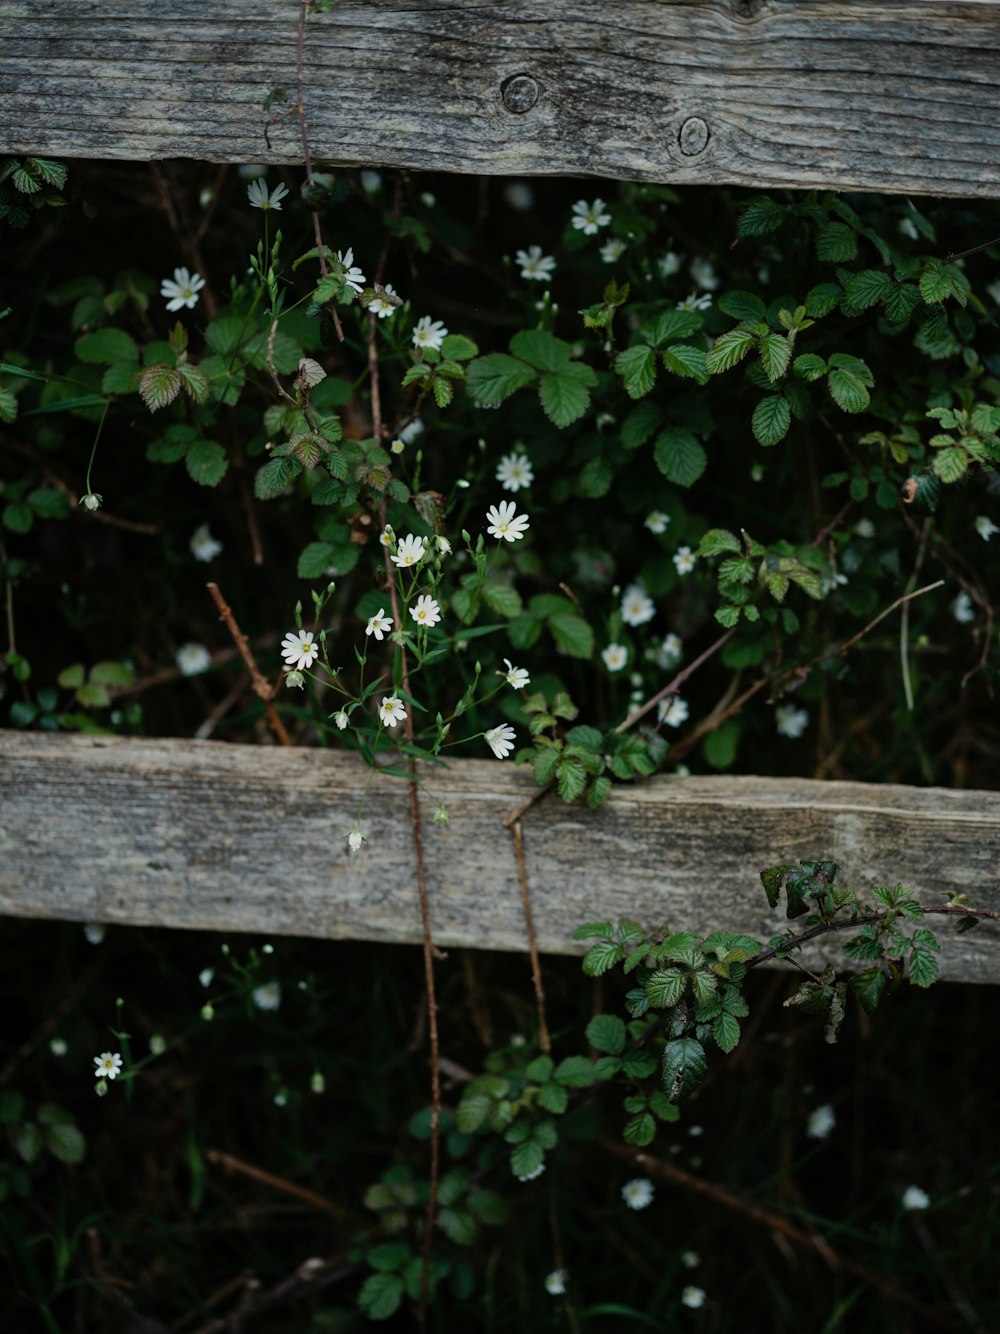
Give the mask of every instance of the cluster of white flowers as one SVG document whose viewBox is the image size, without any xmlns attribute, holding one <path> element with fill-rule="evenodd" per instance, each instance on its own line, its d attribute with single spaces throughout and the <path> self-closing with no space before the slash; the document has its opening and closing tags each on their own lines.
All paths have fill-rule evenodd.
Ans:
<svg viewBox="0 0 1000 1334">
<path fill-rule="evenodd" d="M 568 1278 L 568 1273 L 564 1268 L 550 1272 L 545 1278 L 544 1283 L 547 1292 L 551 1295 L 556 1296 L 563 1295 L 566 1290 L 566 1282 Z"/>
<path fill-rule="evenodd" d="M 426 550 L 422 537 L 410 533 L 398 542 L 396 551 L 391 554 L 391 561 L 401 568 L 407 568 L 417 564 L 425 558 Z"/>
<path fill-rule="evenodd" d="M 683 651 L 683 646 L 681 638 L 672 632 L 664 637 L 657 653 L 657 662 L 665 667 L 674 664 L 681 658 Z"/>
<path fill-rule="evenodd" d="M 686 1307 L 690 1309 L 699 1309 L 703 1306 L 706 1299 L 706 1294 L 704 1289 L 693 1285 L 689 1285 L 684 1288 L 681 1295 L 681 1303 Z"/>
<path fill-rule="evenodd" d="M 429 627 L 436 625 L 441 620 L 441 612 L 438 602 L 429 595 L 422 595 L 417 598 L 416 603 L 409 608 L 409 614 L 420 626 Z"/>
<path fill-rule="evenodd" d="M 599 253 L 602 260 L 606 263 L 615 263 L 625 252 L 627 248 L 626 242 L 620 238 L 616 237 L 610 237 L 600 248 Z"/>
<path fill-rule="evenodd" d="M 976 613 L 969 594 L 963 590 L 953 601 L 951 605 L 952 613 L 957 622 L 964 624 L 975 621 Z"/>
<path fill-rule="evenodd" d="M 697 312 L 709 309 L 712 304 L 712 297 L 706 293 L 699 296 L 696 292 L 691 292 L 688 296 L 681 301 L 677 303 L 675 308 L 680 311 Z"/>
<path fill-rule="evenodd" d="M 391 283 L 380 286 L 376 284 L 373 295 L 367 304 L 367 311 L 376 314 L 379 319 L 383 319 L 392 315 L 401 301 Z"/>
</svg>

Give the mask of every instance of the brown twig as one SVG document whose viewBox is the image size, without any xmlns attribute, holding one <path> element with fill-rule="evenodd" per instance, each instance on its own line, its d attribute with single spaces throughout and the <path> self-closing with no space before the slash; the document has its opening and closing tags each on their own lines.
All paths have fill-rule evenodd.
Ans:
<svg viewBox="0 0 1000 1334">
<path fill-rule="evenodd" d="M 539 1047 L 544 1054 L 551 1053 L 551 1041 L 547 1023 L 544 990 L 541 971 L 540 959 L 528 888 L 521 822 L 517 820 L 510 826 L 513 837 L 515 854 L 521 891 L 522 908 L 528 940 L 533 982 L 535 993 L 539 1032 Z"/>
<path fill-rule="evenodd" d="M 658 704 L 661 700 L 678 691 L 683 683 L 702 665 L 726 644 L 736 632 L 735 626 L 716 640 L 695 660 L 676 674 L 671 681 L 637 709 L 629 714 L 615 729 L 615 733 L 622 733 L 626 731 Z"/>
<path fill-rule="evenodd" d="M 231 610 L 216 583 L 210 581 L 206 586 L 220 613 L 220 617 L 225 623 L 249 671 L 254 691 L 264 703 L 269 723 L 281 745 L 289 746 L 293 744 L 273 702 L 273 689 L 261 675 L 246 638 L 240 629 Z"/>
<path fill-rule="evenodd" d="M 348 1215 L 348 1211 L 315 1191 L 261 1169 L 224 1151 L 208 1148 L 205 1155 L 208 1161 L 221 1167 L 226 1171 L 240 1174 L 260 1182 L 278 1191 L 301 1200 L 318 1210 L 344 1220 Z"/>
</svg>

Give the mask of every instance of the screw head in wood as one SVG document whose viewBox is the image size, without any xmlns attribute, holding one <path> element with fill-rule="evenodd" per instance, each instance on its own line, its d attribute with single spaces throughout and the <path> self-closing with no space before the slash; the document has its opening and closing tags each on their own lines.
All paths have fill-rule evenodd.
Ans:
<svg viewBox="0 0 1000 1334">
<path fill-rule="evenodd" d="M 530 75 L 518 74 L 505 79 L 501 85 L 501 95 L 504 106 L 511 114 L 524 114 L 533 108 L 538 99 L 539 91 L 537 83 Z"/>
</svg>

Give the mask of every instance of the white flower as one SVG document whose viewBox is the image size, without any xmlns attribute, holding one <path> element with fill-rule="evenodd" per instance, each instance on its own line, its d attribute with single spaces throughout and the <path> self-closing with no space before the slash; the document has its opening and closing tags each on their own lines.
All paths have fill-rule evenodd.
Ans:
<svg viewBox="0 0 1000 1334">
<path fill-rule="evenodd" d="M 401 439 L 397 438 L 391 442 L 390 448 L 390 452 L 395 455 L 401 455 L 405 449 L 405 442 Z"/>
<path fill-rule="evenodd" d="M 378 191 L 381 186 L 382 180 L 380 173 L 374 170 L 367 169 L 360 172 L 360 179 L 363 189 L 368 193 L 374 193 Z"/>
<path fill-rule="evenodd" d="M 334 716 L 334 720 L 335 724 L 339 730 L 345 730 L 349 724 L 349 717 L 345 710 L 339 710 Z"/>
<path fill-rule="evenodd" d="M 694 569 L 697 559 L 689 546 L 682 546 L 674 553 L 673 562 L 678 574 L 683 576 L 688 574 Z"/>
<path fill-rule="evenodd" d="M 857 536 L 863 539 L 870 539 L 874 537 L 876 530 L 873 521 L 866 517 L 862 517 L 854 526 L 854 531 Z"/>
<path fill-rule="evenodd" d="M 95 1066 L 94 1078 L 105 1078 L 114 1080 L 121 1071 L 123 1062 L 120 1054 L 106 1051 L 99 1056 L 94 1058 Z"/>
<path fill-rule="evenodd" d="M 426 551 L 422 537 L 415 535 L 411 533 L 399 541 L 396 552 L 392 554 L 391 559 L 398 567 L 409 567 L 419 563 L 424 558 Z"/>
<path fill-rule="evenodd" d="M 606 206 L 602 199 L 597 198 L 590 205 L 584 200 L 577 201 L 572 207 L 572 226 L 584 232 L 585 235 L 595 235 L 601 227 L 608 225 L 611 221 L 610 215 L 604 211 Z"/>
<path fill-rule="evenodd" d="M 99 945 L 103 940 L 106 933 L 106 928 L 104 924 L 92 922 L 84 924 L 83 928 L 85 937 L 88 942 L 93 945 Z"/>
<path fill-rule="evenodd" d="M 485 732 L 484 738 L 496 757 L 502 761 L 514 748 L 513 742 L 516 736 L 514 728 L 508 724 L 501 724 Z"/>
<path fill-rule="evenodd" d="M 192 535 L 189 545 L 190 550 L 195 559 L 201 562 L 209 562 L 218 556 L 223 550 L 223 544 L 211 535 L 208 524 L 204 523 L 197 528 Z"/>
<path fill-rule="evenodd" d="M 601 656 L 608 671 L 615 672 L 622 670 L 628 661 L 628 651 L 626 647 L 617 643 L 611 643 L 602 651 Z"/>
<path fill-rule="evenodd" d="M 620 258 L 627 248 L 625 241 L 616 237 L 610 237 L 599 250 L 600 258 L 606 263 L 614 263 Z"/>
<path fill-rule="evenodd" d="M 394 532 L 391 526 L 387 524 L 380 535 L 379 540 L 384 547 L 390 547 L 394 539 Z"/>
<path fill-rule="evenodd" d="M 257 163 L 244 163 L 237 166 L 237 174 L 241 180 L 251 180 L 266 174 L 267 168 L 265 164 Z"/>
<path fill-rule="evenodd" d="M 149 1040 L 150 1053 L 157 1057 L 163 1055 L 167 1048 L 167 1040 L 162 1034 L 152 1034 Z"/>
<path fill-rule="evenodd" d="M 654 1192 L 653 1183 L 647 1178 L 636 1178 L 626 1183 L 621 1189 L 622 1198 L 628 1207 L 633 1210 L 642 1210 L 649 1206 L 653 1200 Z"/>
<path fill-rule="evenodd" d="M 257 177 L 247 186 L 247 196 L 251 206 L 263 210 L 281 210 L 281 200 L 288 195 L 289 191 L 284 185 L 279 183 L 273 191 L 269 192 L 265 181 Z"/>
<path fill-rule="evenodd" d="M 658 720 L 660 724 L 676 728 L 682 725 L 687 719 L 689 715 L 689 707 L 686 701 L 676 695 L 671 698 L 662 699 L 658 705 Z"/>
<path fill-rule="evenodd" d="M 211 666 L 211 655 L 207 647 L 199 643 L 191 642 L 183 645 L 178 649 L 175 658 L 176 664 L 182 675 L 191 676 L 203 673 Z"/>
<path fill-rule="evenodd" d="M 526 280 L 547 281 L 556 267 L 556 261 L 554 257 L 544 255 L 541 245 L 531 245 L 527 251 L 518 250 L 515 255 L 516 262 L 521 266 L 520 276 Z"/>
<path fill-rule="evenodd" d="M 398 722 L 405 719 L 407 715 L 405 708 L 399 698 L 395 695 L 383 697 L 379 707 L 379 715 L 384 726 L 395 727 Z"/>
<path fill-rule="evenodd" d="M 420 595 L 413 606 L 409 608 L 409 615 L 421 626 L 434 626 L 441 620 L 440 606 L 434 598 L 428 595 Z"/>
<path fill-rule="evenodd" d="M 776 729 L 779 735 L 792 739 L 797 739 L 802 736 L 809 722 L 808 711 L 789 705 L 778 706 L 775 712 Z"/>
<path fill-rule="evenodd" d="M 506 680 L 514 690 L 520 690 L 527 686 L 530 682 L 530 676 L 526 669 L 512 666 L 511 661 L 505 658 L 504 661 L 508 670 L 506 673 L 497 673 L 505 676 Z"/>
<path fill-rule="evenodd" d="M 355 828 L 350 831 L 347 836 L 348 845 L 351 852 L 355 852 L 359 850 L 367 839 L 360 829 Z"/>
<path fill-rule="evenodd" d="M 676 305 L 677 310 L 696 312 L 708 309 L 712 306 L 712 299 L 710 295 L 706 294 L 699 295 L 692 291 L 688 296 Z"/>
<path fill-rule="evenodd" d="M 51 1053 L 58 1058 L 66 1055 L 68 1050 L 68 1045 L 65 1039 L 58 1037 L 53 1037 L 49 1043 L 49 1048 Z"/>
<path fill-rule="evenodd" d="M 908 217 L 904 217 L 897 223 L 898 232 L 910 239 L 915 241 L 919 239 L 919 234 L 916 226 L 913 220 Z"/>
<path fill-rule="evenodd" d="M 496 479 L 505 490 L 516 493 L 520 489 L 529 487 L 534 479 L 531 463 L 528 457 L 524 453 L 513 452 L 502 457 L 496 471 Z"/>
<path fill-rule="evenodd" d="M 924 1210 L 929 1207 L 930 1199 L 926 1192 L 916 1185 L 912 1185 L 907 1188 L 902 1197 L 902 1205 L 905 1210 Z"/>
<path fill-rule="evenodd" d="M 681 267 L 681 257 L 673 251 L 669 251 L 657 261 L 657 266 L 662 277 L 667 278 L 673 275 L 679 271 Z"/>
<path fill-rule="evenodd" d="M 503 197 L 509 206 L 519 211 L 528 211 L 534 203 L 534 192 L 530 185 L 522 181 L 515 180 L 507 183 L 503 190 Z"/>
<path fill-rule="evenodd" d="M 976 613 L 968 593 L 962 590 L 951 604 L 952 615 L 960 623 L 969 623 L 975 620 Z"/>
<path fill-rule="evenodd" d="M 546 1290 L 549 1294 L 555 1296 L 562 1295 L 566 1292 L 565 1284 L 568 1277 L 568 1273 L 564 1268 L 550 1272 L 546 1277 L 544 1283 Z"/>
<path fill-rule="evenodd" d="M 450 555 L 452 552 L 452 545 L 448 538 L 442 535 L 438 535 L 435 539 L 435 544 L 437 552 L 442 556 Z"/>
<path fill-rule="evenodd" d="M 993 535 L 1000 531 L 1000 529 L 988 516 L 982 515 L 978 515 L 974 521 L 974 526 L 977 533 L 984 541 L 988 541 Z"/>
<path fill-rule="evenodd" d="M 719 285 L 719 279 L 710 261 L 704 258 L 696 258 L 690 264 L 689 271 L 697 286 L 706 291 L 714 291 Z"/>
<path fill-rule="evenodd" d="M 360 294 L 364 288 L 366 280 L 362 271 L 353 264 L 353 248 L 349 247 L 345 252 L 337 251 L 336 256 L 337 263 L 343 268 L 343 281 L 345 285 L 356 293 Z"/>
<path fill-rule="evenodd" d="M 307 670 L 312 666 L 319 654 L 319 645 L 315 641 L 312 632 L 298 630 L 286 634 L 281 644 L 281 653 L 289 668 L 293 667 L 298 670 Z"/>
<path fill-rule="evenodd" d="M 620 610 L 623 622 L 630 626 L 639 626 L 651 620 L 655 614 L 655 605 L 641 584 L 636 582 L 626 588 L 623 595 Z"/>
<path fill-rule="evenodd" d="M 704 1127 L 696 1124 L 689 1127 L 688 1132 L 689 1136 L 696 1138 L 701 1137 L 704 1133 Z"/>
<path fill-rule="evenodd" d="M 253 1003 L 259 1008 L 265 1011 L 276 1011 L 280 1006 L 282 997 L 280 981 L 272 980 L 253 989 L 251 996 Z"/>
<path fill-rule="evenodd" d="M 394 313 L 401 301 L 391 283 L 381 286 L 375 285 L 375 295 L 368 301 L 367 310 L 374 313 L 381 319 L 387 318 Z"/>
<path fill-rule="evenodd" d="M 681 1303 L 685 1306 L 691 1309 L 698 1309 L 702 1307 L 706 1298 L 706 1294 L 704 1290 L 692 1285 L 684 1287 L 681 1297 Z"/>
<path fill-rule="evenodd" d="M 700 1255 L 696 1252 L 692 1250 L 687 1250 L 681 1253 L 680 1260 L 683 1267 L 687 1269 L 695 1269 L 700 1263 Z"/>
<path fill-rule="evenodd" d="M 417 438 L 423 433 L 425 428 L 422 420 L 418 417 L 411 422 L 399 432 L 399 437 L 407 445 L 414 443 Z"/>
<path fill-rule="evenodd" d="M 516 515 L 516 504 L 512 501 L 503 501 L 490 507 L 487 512 L 487 532 L 495 538 L 513 542 L 522 538 L 529 525 L 528 515 Z"/>
<path fill-rule="evenodd" d="M 79 503 L 85 507 L 89 511 L 96 511 L 100 506 L 103 498 L 98 494 L 88 492 L 81 498 Z"/>
<path fill-rule="evenodd" d="M 833 1108 L 827 1103 L 814 1109 L 808 1119 L 806 1131 L 807 1137 L 814 1138 L 820 1140 L 825 1139 L 831 1132 L 836 1124 L 836 1118 Z"/>
<path fill-rule="evenodd" d="M 412 343 L 414 347 L 440 350 L 448 331 L 441 321 L 432 321 L 429 316 L 423 316 L 417 323 L 412 332 Z"/>
<path fill-rule="evenodd" d="M 214 978 L 214 969 L 211 967 L 206 967 L 199 973 L 198 978 L 200 985 L 206 989 L 210 986 Z"/>
<path fill-rule="evenodd" d="M 365 631 L 366 636 L 374 635 L 377 641 L 381 641 L 386 633 L 392 630 L 393 619 L 384 615 L 384 608 L 379 608 L 378 612 L 369 618 Z"/>
<path fill-rule="evenodd" d="M 666 659 L 668 663 L 678 660 L 682 656 L 683 646 L 681 639 L 676 634 L 671 632 L 663 640 L 660 646 L 660 653 Z"/>
<path fill-rule="evenodd" d="M 303 673 L 297 670 L 294 670 L 286 672 L 285 681 L 286 688 L 291 689 L 304 689 L 305 681 Z"/>
<path fill-rule="evenodd" d="M 669 525 L 670 521 L 670 516 L 658 510 L 653 510 L 646 517 L 643 525 L 655 535 L 660 535 L 664 533 Z"/>
<path fill-rule="evenodd" d="M 200 290 L 205 286 L 205 281 L 199 274 L 190 274 L 186 266 L 174 270 L 174 280 L 164 279 L 161 284 L 160 295 L 167 300 L 167 310 L 172 312 L 186 307 L 191 309 L 198 303 Z"/>
</svg>

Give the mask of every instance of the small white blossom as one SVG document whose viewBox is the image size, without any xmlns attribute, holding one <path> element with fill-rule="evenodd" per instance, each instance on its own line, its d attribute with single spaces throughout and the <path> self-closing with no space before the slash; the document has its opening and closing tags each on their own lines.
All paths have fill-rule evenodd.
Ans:
<svg viewBox="0 0 1000 1334">
<path fill-rule="evenodd" d="M 355 852 L 360 850 L 367 838 L 360 829 L 355 828 L 350 831 L 347 836 L 348 845 L 351 852 Z"/>
<path fill-rule="evenodd" d="M 674 553 L 673 562 L 678 574 L 682 576 L 691 573 L 695 566 L 697 559 L 689 546 L 682 546 Z"/>
<path fill-rule="evenodd" d="M 697 1286 L 689 1285 L 684 1288 L 681 1297 L 681 1301 L 684 1306 L 693 1309 L 698 1309 L 703 1306 L 706 1298 L 706 1294 L 704 1290 Z"/>
<path fill-rule="evenodd" d="M 384 615 L 384 608 L 379 608 L 378 612 L 369 618 L 365 631 L 366 636 L 373 636 L 380 642 L 386 633 L 392 630 L 393 619 Z"/>
<path fill-rule="evenodd" d="M 507 668 L 507 673 L 498 673 L 504 675 L 506 680 L 514 690 L 519 690 L 525 688 L 530 682 L 530 676 L 526 669 L 512 666 L 511 661 L 505 658 L 504 662 Z"/>
<path fill-rule="evenodd" d="M 598 198 L 589 204 L 584 200 L 577 201 L 572 207 L 572 226 L 580 230 L 586 235 L 596 235 L 600 227 L 608 225 L 611 221 L 611 216 L 604 211 L 606 206 L 602 199 Z"/>
<path fill-rule="evenodd" d="M 854 531 L 857 536 L 863 539 L 870 539 L 874 537 L 876 530 L 873 522 L 870 518 L 862 517 L 854 526 Z"/>
<path fill-rule="evenodd" d="M 190 274 L 186 267 L 181 267 L 174 270 L 173 280 L 164 279 L 161 285 L 160 294 L 167 302 L 166 309 L 171 312 L 186 308 L 192 309 L 199 301 L 199 293 L 205 285 L 205 281 L 199 274 Z"/>
<path fill-rule="evenodd" d="M 636 1178 L 626 1183 L 621 1189 L 621 1194 L 624 1201 L 629 1208 L 636 1211 L 644 1209 L 650 1205 L 653 1199 L 654 1191 L 653 1183 L 647 1178 Z"/>
<path fill-rule="evenodd" d="M 901 218 L 897 225 L 898 232 L 902 235 L 910 239 L 915 241 L 919 239 L 919 232 L 913 220 L 908 217 Z"/>
<path fill-rule="evenodd" d="M 984 541 L 988 541 L 993 535 L 1000 531 L 1000 529 L 988 516 L 982 515 L 978 515 L 974 521 L 974 526 L 977 533 Z"/>
<path fill-rule="evenodd" d="M 423 421 L 418 417 L 400 430 L 399 437 L 407 445 L 414 443 L 419 436 L 424 432 L 425 429 Z"/>
<path fill-rule="evenodd" d="M 320 1094 L 324 1093 L 326 1088 L 325 1077 L 321 1071 L 314 1071 L 310 1078 L 310 1091 L 316 1094 Z M 325 1265 L 325 1261 L 321 1261 L 317 1262 L 321 1265 Z"/>
<path fill-rule="evenodd" d="M 529 525 L 528 515 L 516 515 L 516 504 L 512 501 L 503 501 L 490 507 L 487 512 L 487 532 L 495 538 L 513 542 L 522 538 Z"/>
<path fill-rule="evenodd" d="M 655 535 L 660 535 L 664 533 L 669 525 L 670 521 L 670 516 L 663 512 L 658 510 L 653 510 L 646 517 L 644 521 L 644 526 Z"/>
<path fill-rule="evenodd" d="M 304 689 L 305 683 L 305 678 L 302 672 L 295 670 L 286 672 L 285 685 L 287 689 Z"/>
<path fill-rule="evenodd" d="M 534 192 L 531 186 L 524 182 L 515 180 L 507 183 L 503 190 L 503 197 L 509 206 L 519 211 L 528 211 L 534 204 Z"/>
<path fill-rule="evenodd" d="M 395 455 L 401 455 L 405 449 L 405 442 L 398 438 L 391 442 L 390 447 L 390 452 Z"/>
<path fill-rule="evenodd" d="M 551 1295 L 556 1296 L 563 1295 L 566 1290 L 565 1284 L 568 1277 L 568 1273 L 564 1268 L 550 1272 L 545 1278 L 544 1283 L 547 1292 Z"/>
<path fill-rule="evenodd" d="M 808 726 L 809 716 L 807 711 L 790 705 L 776 707 L 775 714 L 776 729 L 779 735 L 792 739 L 797 739 L 801 737 Z"/>
<path fill-rule="evenodd" d="M 380 189 L 382 181 L 380 173 L 374 170 L 367 169 L 360 172 L 360 179 L 362 187 L 367 193 L 375 193 Z"/>
<path fill-rule="evenodd" d="M 515 749 L 513 744 L 516 734 L 514 728 L 508 724 L 501 724 L 485 732 L 484 738 L 496 757 L 502 760 Z"/>
<path fill-rule="evenodd" d="M 391 526 L 387 524 L 379 536 L 380 543 L 385 547 L 390 547 L 394 540 L 394 532 Z"/>
<path fill-rule="evenodd" d="M 627 248 L 626 241 L 616 237 L 610 237 L 600 249 L 599 253 L 602 260 L 606 263 L 615 263 L 620 258 Z"/>
<path fill-rule="evenodd" d="M 353 248 L 348 248 L 345 252 L 337 251 L 336 256 L 337 263 L 343 268 L 343 281 L 346 286 L 359 295 L 362 291 L 366 282 L 364 274 L 359 267 L 354 266 L 353 259 Z"/>
<path fill-rule="evenodd" d="M 699 296 L 696 292 L 692 292 L 675 306 L 677 310 L 695 312 L 706 310 L 710 308 L 712 304 L 712 297 L 706 293 Z"/>
<path fill-rule="evenodd" d="M 279 183 L 270 193 L 265 181 L 257 177 L 247 186 L 247 196 L 251 206 L 263 210 L 281 210 L 281 200 L 288 195 L 289 191 L 284 185 Z"/>
<path fill-rule="evenodd" d="M 533 470 L 529 458 L 523 453 L 513 452 L 502 457 L 496 471 L 496 479 L 505 490 L 516 493 L 520 489 L 530 487 L 534 479 Z"/>
<path fill-rule="evenodd" d="M 680 1260 L 683 1267 L 690 1270 L 695 1268 L 701 1263 L 700 1255 L 696 1252 L 692 1250 L 687 1250 L 681 1253 Z"/>
<path fill-rule="evenodd" d="M 49 1043 L 49 1048 L 52 1055 L 58 1058 L 65 1056 L 68 1050 L 68 1045 L 65 1039 L 58 1037 L 53 1037 Z"/>
<path fill-rule="evenodd" d="M 432 321 L 429 316 L 423 316 L 417 323 L 412 332 L 412 343 L 414 347 L 440 350 L 448 331 L 444 324 L 440 321 Z"/>
<path fill-rule="evenodd" d="M 679 255 L 672 251 L 669 251 L 657 261 L 657 266 L 662 277 L 667 278 L 680 271 L 682 261 Z"/>
<path fill-rule="evenodd" d="M 401 301 L 391 283 L 380 286 L 376 285 L 374 295 L 367 304 L 367 310 L 375 314 L 381 319 L 387 318 L 394 313 Z"/>
<path fill-rule="evenodd" d="M 281 654 L 289 668 L 293 667 L 297 670 L 307 670 L 312 666 L 319 654 L 319 646 L 311 632 L 299 630 L 287 633 L 281 644 Z"/>
<path fill-rule="evenodd" d="M 675 728 L 681 726 L 687 719 L 689 715 L 689 707 L 686 701 L 678 695 L 661 700 L 658 705 L 658 720 L 660 724 Z"/>
<path fill-rule="evenodd" d="M 348 714 L 343 710 L 339 710 L 334 716 L 334 720 L 336 727 L 340 730 L 345 730 L 349 724 L 349 719 Z"/>
<path fill-rule="evenodd" d="M 237 166 L 237 174 L 241 180 L 251 180 L 266 174 L 267 168 L 265 164 L 257 163 L 244 163 Z"/>
<path fill-rule="evenodd" d="M 396 695 L 383 697 L 379 707 L 379 715 L 384 726 L 395 727 L 398 722 L 406 718 L 407 714 L 402 702 Z"/>
<path fill-rule="evenodd" d="M 203 673 L 211 666 L 211 655 L 207 647 L 199 643 L 191 642 L 181 646 L 177 651 L 175 658 L 176 664 L 182 675 L 191 676 Z"/>
<path fill-rule="evenodd" d="M 969 623 L 975 620 L 976 613 L 968 593 L 962 590 L 951 604 L 952 615 L 960 623 Z"/>
<path fill-rule="evenodd" d="M 252 990 L 251 999 L 258 1008 L 265 1011 L 276 1011 L 280 1006 L 282 997 L 280 982 L 273 980 L 262 984 Z"/>
<path fill-rule="evenodd" d="M 437 601 L 429 595 L 420 595 L 413 606 L 409 607 L 409 614 L 419 625 L 428 627 L 436 625 L 441 619 L 440 607 Z"/>
<path fill-rule="evenodd" d="M 195 559 L 201 562 L 210 562 L 223 551 L 223 543 L 212 536 L 208 524 L 204 523 L 197 528 L 192 535 L 189 545 L 190 550 Z"/>
<path fill-rule="evenodd" d="M 438 554 L 442 556 L 450 555 L 452 552 L 452 545 L 448 538 L 442 535 L 438 535 L 435 539 L 435 544 Z"/>
<path fill-rule="evenodd" d="M 692 278 L 698 287 L 706 291 L 713 291 L 717 289 L 720 281 L 711 262 L 704 258 L 695 258 L 688 267 Z"/>
<path fill-rule="evenodd" d="M 106 933 L 106 928 L 104 924 L 91 922 L 92 923 L 85 923 L 83 928 L 85 937 L 88 942 L 93 945 L 99 945 L 103 940 Z"/>
<path fill-rule="evenodd" d="M 214 976 L 214 969 L 211 967 L 206 967 L 199 973 L 198 978 L 200 985 L 206 989 L 211 986 Z"/>
<path fill-rule="evenodd" d="M 670 632 L 663 640 L 660 646 L 660 652 L 668 663 L 679 660 L 682 655 L 683 649 L 683 645 L 681 640 L 677 634 Z"/>
<path fill-rule="evenodd" d="M 807 1137 L 821 1140 L 827 1138 L 836 1124 L 836 1117 L 833 1108 L 827 1103 L 814 1109 L 808 1119 L 806 1131 Z"/>
<path fill-rule="evenodd" d="M 446 826 L 450 821 L 450 813 L 447 807 L 444 803 L 440 802 L 435 807 L 432 816 L 433 823 L 438 826 Z"/>
<path fill-rule="evenodd" d="M 555 257 L 544 255 L 541 245 L 531 245 L 527 251 L 518 250 L 515 255 L 516 262 L 520 267 L 520 276 L 525 280 L 547 281 L 551 276 L 556 266 Z"/>
<path fill-rule="evenodd" d="M 102 497 L 98 494 L 89 492 L 80 498 L 80 504 L 84 506 L 88 511 L 96 511 L 100 506 L 102 502 Z"/>
<path fill-rule="evenodd" d="M 688 1132 L 689 1136 L 696 1138 L 701 1137 L 704 1133 L 704 1127 L 697 1124 L 689 1127 Z"/>
<path fill-rule="evenodd" d="M 929 1207 L 930 1199 L 926 1192 L 916 1185 L 912 1185 L 907 1188 L 902 1197 L 902 1205 L 905 1210 L 924 1210 Z"/>
<path fill-rule="evenodd" d="M 630 626 L 639 626 L 651 620 L 655 614 L 655 605 L 642 585 L 635 583 L 627 587 L 623 595 L 620 610 L 623 622 Z"/>
<path fill-rule="evenodd" d="M 93 1058 L 96 1067 L 94 1072 L 95 1078 L 114 1080 L 121 1071 L 123 1062 L 120 1054 L 106 1051 L 99 1056 Z"/>
<path fill-rule="evenodd" d="M 626 666 L 628 659 L 628 651 L 626 647 L 617 643 L 611 643 L 602 651 L 601 656 L 608 671 L 615 672 L 622 670 Z"/>
<path fill-rule="evenodd" d="M 391 561 L 401 568 L 410 567 L 419 563 L 424 557 L 426 553 L 423 538 L 411 533 L 399 541 L 396 551 L 391 556 Z"/>
</svg>

